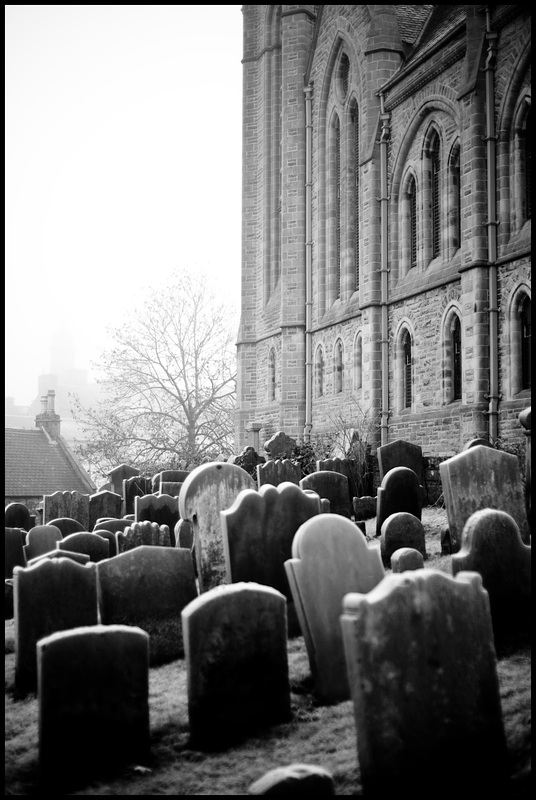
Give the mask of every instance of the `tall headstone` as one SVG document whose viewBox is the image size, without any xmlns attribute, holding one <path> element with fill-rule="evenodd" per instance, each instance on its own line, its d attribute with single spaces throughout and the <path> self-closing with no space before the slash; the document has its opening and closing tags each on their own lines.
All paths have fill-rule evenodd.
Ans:
<svg viewBox="0 0 536 800">
<path fill-rule="evenodd" d="M 57 542 L 56 549 L 87 554 L 92 562 L 97 562 L 110 557 L 110 549 L 109 544 L 106 538 L 101 536 L 97 533 L 87 532 L 80 532 L 71 534 Z"/>
<path fill-rule="evenodd" d="M 290 458 L 297 444 L 296 440 L 286 434 L 282 431 L 277 431 L 264 445 L 264 449 L 268 454 L 269 458 L 273 460 Z"/>
<path fill-rule="evenodd" d="M 122 496 L 114 492 L 104 490 L 91 495 L 89 499 L 89 523 L 88 527 L 91 532 L 97 520 L 102 517 L 107 517 L 118 518 L 121 516 Z"/>
<path fill-rule="evenodd" d="M 184 607 L 198 596 L 191 556 L 188 550 L 180 548 L 142 546 L 98 563 L 98 598 L 101 622 L 106 625 L 117 624 L 138 626 L 150 634 L 150 665 L 161 664 L 178 658 L 184 655 L 181 614 Z"/>
<path fill-rule="evenodd" d="M 290 482 L 299 485 L 302 475 L 300 466 L 289 459 L 278 459 L 274 460 L 269 460 L 256 466 L 257 481 L 259 488 L 267 483 L 276 486 L 284 482 Z"/>
<path fill-rule="evenodd" d="M 135 497 L 145 495 L 151 493 L 151 479 L 147 477 L 137 476 L 122 480 L 122 501 L 121 512 L 123 517 L 126 514 L 134 514 L 134 501 Z"/>
<path fill-rule="evenodd" d="M 35 691 L 37 686 L 37 671 L 36 644 L 41 638 L 55 632 L 83 625 L 95 625 L 98 621 L 96 564 L 90 563 L 82 566 L 67 558 L 40 559 L 35 565 L 26 568 L 14 567 L 15 666 L 15 687 L 17 692 Z"/>
<path fill-rule="evenodd" d="M 5 506 L 5 527 L 17 528 L 21 528 L 28 531 L 33 527 L 29 510 L 25 504 L 16 502 L 12 502 Z"/>
<path fill-rule="evenodd" d="M 388 575 L 368 594 L 348 593 L 344 599 L 341 623 L 355 720 L 358 756 L 364 796 L 385 797 L 411 796 L 418 787 L 440 786 L 441 797 L 504 795 L 507 755 L 488 597 L 478 573 L 460 573 L 455 579 L 437 570 L 426 569 Z M 437 774 L 439 765 L 444 765 L 448 753 L 449 764 Z"/>
<path fill-rule="evenodd" d="M 414 471 L 417 476 L 420 485 L 424 484 L 423 452 L 420 446 L 401 439 L 399 439 L 377 448 L 377 453 L 380 481 L 382 481 L 386 474 L 395 467 L 406 467 Z"/>
<path fill-rule="evenodd" d="M 81 524 L 83 530 L 88 530 L 89 522 L 89 494 L 85 494 L 75 491 L 57 491 L 52 494 L 43 496 L 43 523 L 46 524 L 58 518 L 72 518 Z"/>
<path fill-rule="evenodd" d="M 388 517 L 395 513 L 402 512 L 410 513 L 421 521 L 422 511 L 422 493 L 417 476 L 413 470 L 405 467 L 394 467 L 384 477 L 377 493 L 376 536 L 381 536 L 382 525 Z"/>
<path fill-rule="evenodd" d="M 359 466 L 356 458 L 345 458 L 335 457 L 316 461 L 316 467 L 317 471 L 333 471 L 345 475 L 348 481 L 349 507 L 352 511 L 354 497 L 358 497 L 360 493 L 358 486 L 358 476 Z"/>
<path fill-rule="evenodd" d="M 380 550 L 383 564 L 388 569 L 391 565 L 391 557 L 398 549 L 407 547 L 417 550 L 421 555 L 423 559 L 427 558 L 424 527 L 421 521 L 412 514 L 405 512 L 396 512 L 388 517 L 383 523 L 381 529 Z"/>
<path fill-rule="evenodd" d="M 339 702 L 350 698 L 341 629 L 339 623 L 344 595 L 351 591 L 368 592 L 380 582 L 385 575 L 378 548 L 369 548 L 365 536 L 351 521 L 338 515 L 322 514 L 312 518 L 301 526 L 295 535 L 292 547 L 292 557 L 285 565 L 305 642 L 314 683 L 315 695 L 321 703 Z"/>
<path fill-rule="evenodd" d="M 47 525 L 40 525 L 35 527 L 28 532 L 26 536 L 26 543 L 24 546 L 24 553 L 27 562 L 36 557 L 51 550 L 56 549 L 56 545 L 63 537 L 59 528 L 51 524 Z"/>
<path fill-rule="evenodd" d="M 114 493 L 122 495 L 123 482 L 134 477 L 139 477 L 139 470 L 136 468 L 126 464 L 121 464 L 109 472 L 107 476 L 109 478 L 110 490 Z"/>
<path fill-rule="evenodd" d="M 112 778 L 127 765 L 150 765 L 150 749 L 148 634 L 139 628 L 119 625 L 94 625 L 87 627 L 77 627 L 45 636 L 37 642 L 39 766 L 42 787 L 53 793 L 79 789 L 92 780 Z"/>
<path fill-rule="evenodd" d="M 213 588 L 186 606 L 182 614 L 187 675 L 188 705 L 190 732 L 193 746 L 205 749 L 224 748 L 265 727 L 289 721 L 291 714 L 287 645 L 286 598 L 273 588 L 252 583 L 238 583 Z"/>
<path fill-rule="evenodd" d="M 252 477 L 239 466 L 220 462 L 210 462 L 194 469 L 183 484 L 179 498 L 179 508 L 180 518 L 191 521 L 194 532 L 194 542 L 200 591 L 204 592 L 226 581 L 226 573 L 220 512 L 232 506 L 239 493 L 245 489 L 255 489 L 255 483 Z"/>
<path fill-rule="evenodd" d="M 478 572 L 482 576 L 483 586 L 488 591 L 496 651 L 501 653 L 517 644 L 530 642 L 531 636 L 531 548 L 523 543 L 518 526 L 512 517 L 504 511 L 484 509 L 471 515 L 464 526 L 460 551 L 452 555 L 451 565 L 453 574 L 469 570 Z"/>
<path fill-rule="evenodd" d="M 293 539 L 300 526 L 307 520 L 320 513 L 320 498 L 317 494 L 305 492 L 293 483 L 285 482 L 276 487 L 266 483 L 257 491 L 251 489 L 242 491 L 230 508 L 221 512 L 224 551 L 228 582 L 251 581 L 277 589 L 287 597 L 289 630 L 291 636 L 299 633 L 294 604 L 285 569 L 285 561 L 291 557 Z"/>
<path fill-rule="evenodd" d="M 300 480 L 299 484 L 302 489 L 308 489 L 314 491 L 322 498 L 328 499 L 330 503 L 330 512 L 338 514 L 348 518 L 351 518 L 352 507 L 350 502 L 347 477 L 339 472 L 328 470 L 324 470 L 311 473 Z"/>
<path fill-rule="evenodd" d="M 151 494 L 141 497 L 136 497 L 134 503 L 136 521 L 139 522 L 147 521 L 154 522 L 159 525 L 167 525 L 170 531 L 171 539 L 171 545 L 175 546 L 175 541 L 174 528 L 180 517 L 177 498 L 167 494 L 155 495 Z"/>
<path fill-rule="evenodd" d="M 448 520 L 450 539 L 452 552 L 456 552 L 460 549 L 462 533 L 466 522 L 474 512 L 487 508 L 495 509 L 504 511 L 512 516 L 519 528 L 523 542 L 529 545 L 530 535 L 518 459 L 514 455 L 485 446 L 477 445 L 443 462 L 439 466 Z"/>
<path fill-rule="evenodd" d="M 116 538 L 118 554 L 131 550 L 140 546 L 156 546 L 169 548 L 171 545 L 170 531 L 167 525 L 160 526 L 153 522 L 146 521 L 142 522 L 132 522 L 130 526 L 126 527 L 123 532 L 119 531 L 115 534 Z"/>
</svg>

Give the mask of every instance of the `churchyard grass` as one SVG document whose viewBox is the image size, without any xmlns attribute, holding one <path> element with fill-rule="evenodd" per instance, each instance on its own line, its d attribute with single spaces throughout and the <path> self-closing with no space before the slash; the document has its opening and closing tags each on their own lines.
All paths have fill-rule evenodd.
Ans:
<svg viewBox="0 0 536 800">
<path fill-rule="evenodd" d="M 150 669 L 149 692 L 151 743 L 151 761 L 148 767 L 133 764 L 126 768 L 118 768 L 114 781 L 90 783 L 70 795 L 246 795 L 249 786 L 271 768 L 297 762 L 314 764 L 325 768 L 334 776 L 336 794 L 360 796 L 362 792 L 357 755 L 353 708 L 350 700 L 331 706 L 322 706 L 316 703 L 311 692 L 312 682 L 303 637 L 298 637 L 288 642 L 292 721 L 268 729 L 220 752 L 205 752 L 190 748 L 188 718 L 185 661 L 181 659 Z M 14 699 L 14 658 L 13 620 L 6 622 L 5 795 L 39 795 L 37 699 L 33 693 L 22 699 Z M 512 776 L 510 797 L 528 797 L 530 760 L 530 692 L 531 652 L 528 646 L 498 660 L 498 671 L 503 716 Z M 423 509 L 427 555 L 425 565 L 451 573 L 451 557 L 441 555 L 440 534 L 447 521 L 444 510 L 435 506 Z M 371 518 L 366 524 L 370 546 L 379 546 L 379 540 L 374 538 L 376 520 Z M 456 759 L 452 757 L 437 765 L 439 788 L 442 769 L 455 769 Z M 58 742 L 58 769 L 61 770 L 61 742 Z"/>
</svg>

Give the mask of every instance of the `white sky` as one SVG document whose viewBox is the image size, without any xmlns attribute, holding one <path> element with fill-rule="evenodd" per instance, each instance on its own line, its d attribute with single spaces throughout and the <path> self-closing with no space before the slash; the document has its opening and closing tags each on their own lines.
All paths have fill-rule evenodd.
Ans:
<svg viewBox="0 0 536 800">
<path fill-rule="evenodd" d="M 37 395 L 37 375 L 50 371 L 50 345 L 60 335 L 76 345 L 76 368 L 90 370 L 90 361 L 97 359 L 106 343 L 105 328 L 136 304 L 144 287 L 166 281 L 167 274 L 183 266 L 205 271 L 221 284 L 221 298 L 237 312 L 240 292 L 242 59 L 242 6 L 144 5 L 6 5 L 6 41 L 6 222 L 6 396 L 14 396 L 16 405 L 28 405 Z"/>
</svg>

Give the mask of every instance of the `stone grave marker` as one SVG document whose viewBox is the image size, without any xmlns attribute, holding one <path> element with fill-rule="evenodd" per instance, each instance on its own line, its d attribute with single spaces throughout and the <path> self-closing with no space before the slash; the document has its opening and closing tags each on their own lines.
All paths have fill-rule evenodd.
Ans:
<svg viewBox="0 0 536 800">
<path fill-rule="evenodd" d="M 183 484 L 182 482 L 161 482 L 160 487 L 159 496 L 170 496 L 178 499 L 179 494 Z"/>
<path fill-rule="evenodd" d="M 332 774 L 323 768 L 315 765 L 294 763 L 287 766 L 279 767 L 270 770 L 248 787 L 248 795 L 291 795 L 297 797 L 333 796 L 336 794 L 334 780 Z"/>
<path fill-rule="evenodd" d="M 493 448 L 493 446 L 489 440 L 482 438 L 474 438 L 467 442 L 463 448 L 463 452 L 473 447 L 480 445 Z"/>
<path fill-rule="evenodd" d="M 56 550 L 56 544 L 63 538 L 60 528 L 48 523 L 47 525 L 40 525 L 35 527 L 28 532 L 26 536 L 26 543 L 23 548 L 25 556 L 27 562 L 36 557 L 51 550 Z"/>
<path fill-rule="evenodd" d="M 169 529 L 171 537 L 171 546 L 175 546 L 175 539 L 174 528 L 180 517 L 177 498 L 167 494 L 155 495 L 151 494 L 135 498 L 135 516 L 137 522 L 149 521 L 157 523 L 159 525 L 167 525 Z"/>
<path fill-rule="evenodd" d="M 420 519 L 407 512 L 396 512 L 388 517 L 383 523 L 381 529 L 380 549 L 382 561 L 386 568 L 391 567 L 391 558 L 395 551 L 401 548 L 412 548 L 420 553 L 423 559 L 427 558 L 424 527 Z"/>
<path fill-rule="evenodd" d="M 14 583 L 15 657 L 15 688 L 18 693 L 35 692 L 37 685 L 37 671 L 36 644 L 41 638 L 55 632 L 83 625 L 95 625 L 98 621 L 96 565 L 90 562 L 82 566 L 68 558 L 46 558 L 27 568 L 15 567 L 13 579 Z"/>
<path fill-rule="evenodd" d="M 222 749 L 265 727 L 289 721 L 291 716 L 287 647 L 286 598 L 274 588 L 253 583 L 238 583 L 215 587 L 188 604 L 182 612 L 187 678 L 189 724 L 192 746 L 204 749 Z"/>
<path fill-rule="evenodd" d="M 123 532 L 128 527 L 132 525 L 132 520 L 124 518 L 119 519 L 108 519 L 104 521 L 98 521 L 93 528 L 93 533 L 98 533 L 102 530 L 106 530 L 110 531 L 114 534 L 119 531 Z"/>
<path fill-rule="evenodd" d="M 531 543 L 518 459 L 514 455 L 481 445 L 477 445 L 441 463 L 439 467 L 448 520 L 451 550 L 454 554 L 460 549 L 462 533 L 466 522 L 474 512 L 487 508 L 505 511 L 512 516 L 519 528 L 522 540 L 526 544 Z"/>
<path fill-rule="evenodd" d="M 409 570 L 424 569 L 424 559 L 421 552 L 411 547 L 401 547 L 394 552 L 391 557 L 391 568 L 394 573 L 400 573 Z"/>
<path fill-rule="evenodd" d="M 63 536 L 66 536 L 72 533 L 85 531 L 84 527 L 81 523 L 74 519 L 69 517 L 62 517 L 56 518 L 46 523 L 46 525 L 54 526 L 60 530 Z"/>
<path fill-rule="evenodd" d="M 136 496 L 143 496 L 151 493 L 151 479 L 147 477 L 137 476 L 122 480 L 122 497 L 123 499 L 121 509 L 123 517 L 126 514 L 134 514 L 134 501 Z"/>
<path fill-rule="evenodd" d="M 74 519 L 80 523 L 83 530 L 88 530 L 89 520 L 89 494 L 83 494 L 77 491 L 57 491 L 50 495 L 43 495 L 43 523 L 46 524 L 58 518 L 70 518 Z"/>
<path fill-rule="evenodd" d="M 300 631 L 293 600 L 285 568 L 285 561 L 291 557 L 293 539 L 300 526 L 307 520 L 320 513 L 320 499 L 318 494 L 306 492 L 293 483 L 285 482 L 277 487 L 266 483 L 258 491 L 251 489 L 243 490 L 230 508 L 220 513 L 222 526 L 224 553 L 228 582 L 250 581 L 275 588 L 287 597 L 287 604 L 289 635 L 299 635 Z"/>
<path fill-rule="evenodd" d="M 157 547 L 143 545 L 98 563 L 98 599 L 101 623 L 139 626 L 150 635 L 150 664 L 155 666 L 184 656 L 181 613 L 184 607 L 198 596 L 191 556 L 188 550 L 181 548 Z"/>
<path fill-rule="evenodd" d="M 83 565 L 90 562 L 90 558 L 89 554 L 66 550 L 57 548 L 37 556 L 29 561 L 26 566 L 30 567 L 44 559 L 52 559 L 67 558 L 79 564 Z"/>
<path fill-rule="evenodd" d="M 114 492 L 103 490 L 89 496 L 89 520 L 88 529 L 92 531 L 98 518 L 107 517 L 118 518 L 121 516 L 122 496 Z"/>
<path fill-rule="evenodd" d="M 29 510 L 23 503 L 13 502 L 5 505 L 5 527 L 16 528 L 21 528 L 28 531 L 33 527 Z"/>
<path fill-rule="evenodd" d="M 315 492 L 322 498 L 328 499 L 330 503 L 330 512 L 350 518 L 352 509 L 349 498 L 348 483 L 347 477 L 341 473 L 329 470 L 323 470 L 311 473 L 300 480 L 299 485 L 302 489 L 309 489 Z"/>
<path fill-rule="evenodd" d="M 269 460 L 256 466 L 257 481 L 259 488 L 264 485 L 269 484 L 276 486 L 284 482 L 290 482 L 299 485 L 302 475 L 300 466 L 288 459 L 283 459 Z"/>
<path fill-rule="evenodd" d="M 377 448 L 377 454 L 380 477 L 381 482 L 388 472 L 395 467 L 406 467 L 412 470 L 417 476 L 420 485 L 424 485 L 424 469 L 422 448 L 418 445 L 409 442 L 402 439 L 399 439 Z"/>
<path fill-rule="evenodd" d="M 171 545 L 170 531 L 167 525 L 160 526 L 153 522 L 145 521 L 143 522 L 132 522 L 123 532 L 119 531 L 115 534 L 117 545 L 117 553 L 119 554 L 143 545 L 150 546 L 157 546 L 169 548 Z"/>
<path fill-rule="evenodd" d="M 505 512 L 491 509 L 483 509 L 471 515 L 464 526 L 460 551 L 452 555 L 451 565 L 453 574 L 468 570 L 477 572 L 481 575 L 484 588 L 488 592 L 496 651 L 500 653 L 520 643 L 528 643 L 531 639 L 531 547 L 524 544 L 518 526 L 512 517 Z"/>
<path fill-rule="evenodd" d="M 385 797 L 413 796 L 417 787 L 440 787 L 442 797 L 471 796 L 504 796 L 507 756 L 488 598 L 478 573 L 462 572 L 455 579 L 437 570 L 424 569 L 388 575 L 369 594 L 351 593 L 346 595 L 341 623 L 354 711 L 358 755 L 364 796 Z M 452 762 L 438 774 L 438 766 L 445 763 L 446 753 Z"/>
<path fill-rule="evenodd" d="M 11 579 L 13 574 L 13 570 L 15 566 L 26 567 L 26 559 L 23 547 L 25 542 L 27 533 L 23 528 L 5 527 L 5 579 Z"/>
<path fill-rule="evenodd" d="M 107 476 L 109 479 L 110 489 L 113 493 L 122 494 L 123 482 L 139 476 L 139 470 L 136 468 L 126 464 L 121 464 L 109 472 Z"/>
<path fill-rule="evenodd" d="M 69 535 L 57 542 L 56 549 L 65 550 L 87 554 L 92 562 L 97 562 L 110 557 L 108 540 L 97 533 L 87 532 L 78 532 Z"/>
<path fill-rule="evenodd" d="M 378 548 L 369 548 L 365 536 L 351 521 L 339 515 L 321 514 L 310 519 L 297 530 L 292 547 L 292 558 L 285 563 L 288 577 L 304 638 L 314 683 L 314 694 L 324 705 L 350 699 L 350 695 L 340 621 L 344 594 L 353 591 L 370 592 L 385 576 Z"/>
<path fill-rule="evenodd" d="M 264 449 L 268 454 L 270 459 L 274 460 L 281 459 L 290 459 L 297 444 L 296 440 L 286 434 L 282 430 L 274 434 L 264 445 Z"/>
<path fill-rule="evenodd" d="M 394 513 L 403 512 L 410 513 L 421 521 L 422 511 L 422 493 L 417 476 L 411 469 L 404 467 L 394 467 L 384 477 L 377 493 L 376 536 L 381 536 L 381 528 L 386 519 Z"/>
<path fill-rule="evenodd" d="M 42 786 L 52 793 L 81 789 L 90 781 L 112 777 L 127 766 L 150 764 L 150 751 L 148 634 L 140 628 L 117 625 L 93 625 L 73 628 L 43 637 L 37 644 L 38 680 L 38 725 L 40 778 Z M 59 763 L 58 746 L 62 755 Z"/>
<path fill-rule="evenodd" d="M 353 508 L 353 501 L 354 497 L 358 497 L 360 493 L 358 487 L 358 463 L 356 459 L 335 457 L 316 461 L 316 467 L 317 471 L 333 471 L 345 475 L 348 481 L 349 506 L 350 512 Z"/>
<path fill-rule="evenodd" d="M 108 541 L 109 548 L 108 553 L 108 557 L 112 557 L 117 555 L 117 545 L 116 534 L 109 530 L 104 530 L 99 528 L 93 531 L 93 533 L 98 535 Z"/>
<path fill-rule="evenodd" d="M 191 522 L 194 532 L 194 542 L 200 592 L 204 592 L 226 581 L 226 573 L 220 512 L 232 506 L 237 496 L 243 489 L 256 489 L 254 479 L 242 468 L 231 464 L 219 462 L 210 462 L 194 469 L 183 484 L 179 498 L 179 509 L 180 517 Z"/>
</svg>

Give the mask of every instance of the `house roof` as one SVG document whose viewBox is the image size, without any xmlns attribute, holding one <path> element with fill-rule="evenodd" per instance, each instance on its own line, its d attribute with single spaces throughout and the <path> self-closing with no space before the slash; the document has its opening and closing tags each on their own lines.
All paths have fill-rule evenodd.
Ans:
<svg viewBox="0 0 536 800">
<path fill-rule="evenodd" d="M 36 497 L 60 491 L 78 491 L 85 494 L 95 492 L 96 487 L 61 436 L 53 439 L 41 428 L 29 429 L 5 428 L 5 497 Z"/>
</svg>

